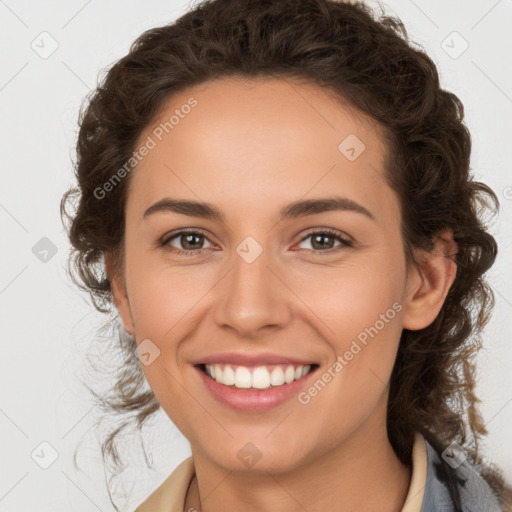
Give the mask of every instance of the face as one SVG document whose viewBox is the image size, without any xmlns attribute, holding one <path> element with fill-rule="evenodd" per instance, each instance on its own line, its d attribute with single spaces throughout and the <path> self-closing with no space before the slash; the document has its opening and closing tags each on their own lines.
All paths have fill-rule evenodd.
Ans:
<svg viewBox="0 0 512 512">
<path fill-rule="evenodd" d="M 126 206 L 125 255 L 123 273 L 113 285 L 116 303 L 127 331 L 134 333 L 143 350 L 143 371 L 164 411 L 190 441 L 194 454 L 231 471 L 282 471 L 302 466 L 356 438 L 385 428 L 387 389 L 402 329 L 407 324 L 413 287 L 418 284 L 407 272 L 400 227 L 399 200 L 386 183 L 383 166 L 386 149 L 375 121 L 335 101 L 326 90 L 276 79 L 245 81 L 226 78 L 191 88 L 172 97 L 139 141 L 151 148 L 132 172 Z M 190 204 L 206 203 L 210 208 Z"/>
</svg>

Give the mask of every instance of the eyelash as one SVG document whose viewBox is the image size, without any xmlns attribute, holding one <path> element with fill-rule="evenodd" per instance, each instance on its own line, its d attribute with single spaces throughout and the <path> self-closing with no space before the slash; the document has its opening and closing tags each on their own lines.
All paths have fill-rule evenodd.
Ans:
<svg viewBox="0 0 512 512">
<path fill-rule="evenodd" d="M 354 246 L 354 241 L 348 238 L 343 238 L 338 231 L 327 228 L 319 230 L 311 231 L 298 242 L 301 243 L 313 235 L 329 235 L 341 242 L 341 245 L 336 247 L 325 250 L 305 249 L 316 254 L 331 254 L 343 249 L 344 248 L 350 248 Z M 201 254 L 205 249 L 194 250 L 194 251 L 172 248 L 168 245 L 170 241 L 184 235 L 190 234 L 203 236 L 204 238 L 208 239 L 205 234 L 198 230 L 183 230 L 163 238 L 158 244 L 159 246 L 164 248 L 177 255 L 191 256 Z"/>
</svg>

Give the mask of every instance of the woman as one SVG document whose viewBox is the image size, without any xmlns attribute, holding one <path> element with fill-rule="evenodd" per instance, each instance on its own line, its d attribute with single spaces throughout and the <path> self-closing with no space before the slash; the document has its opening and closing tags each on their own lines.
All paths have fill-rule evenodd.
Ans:
<svg viewBox="0 0 512 512">
<path fill-rule="evenodd" d="M 485 429 L 476 405 L 474 357 L 492 304 L 492 294 L 483 277 L 496 258 L 497 245 L 477 215 L 480 207 L 498 203 L 493 191 L 469 175 L 470 136 L 463 122 L 463 107 L 457 96 L 441 89 L 436 67 L 427 55 L 410 45 L 401 21 L 385 16 L 377 21 L 367 6 L 323 0 L 214 0 L 201 3 L 172 24 L 145 32 L 111 69 L 83 112 L 77 148 L 77 186 L 63 197 L 62 212 L 69 220 L 77 282 L 90 292 L 99 310 L 107 312 L 113 303 L 123 324 L 118 343 L 126 355 L 111 396 L 101 398 L 110 408 L 136 412 L 139 428 L 160 406 L 190 442 L 192 454 L 136 509 L 141 512 L 179 510 L 307 510 L 410 511 L 503 510 L 506 488 L 498 470 L 484 467 L 477 448 Z M 104 453 L 116 456 L 115 432 L 104 442 Z M 76 212 L 66 213 L 66 204 L 78 196 Z"/>
</svg>

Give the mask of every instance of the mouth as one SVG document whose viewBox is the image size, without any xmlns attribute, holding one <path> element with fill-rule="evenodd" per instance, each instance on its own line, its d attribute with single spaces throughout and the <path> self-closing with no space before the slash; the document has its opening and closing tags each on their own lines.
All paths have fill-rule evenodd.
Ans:
<svg viewBox="0 0 512 512">
<path fill-rule="evenodd" d="M 246 413 L 259 413 L 272 410 L 296 398 L 314 377 L 321 365 L 308 358 L 298 358 L 282 354 L 268 353 L 251 354 L 238 352 L 224 352 L 203 357 L 199 360 L 191 361 L 193 367 L 202 384 L 204 391 L 213 398 L 216 402 L 236 411 Z"/>
<path fill-rule="evenodd" d="M 226 387 L 238 390 L 255 390 L 262 391 L 286 386 L 303 379 L 318 368 L 319 364 L 313 363 L 304 365 L 291 363 L 279 364 L 273 364 L 253 366 L 245 366 L 226 363 L 217 363 L 213 364 L 200 364 L 196 365 L 207 377 Z"/>
</svg>

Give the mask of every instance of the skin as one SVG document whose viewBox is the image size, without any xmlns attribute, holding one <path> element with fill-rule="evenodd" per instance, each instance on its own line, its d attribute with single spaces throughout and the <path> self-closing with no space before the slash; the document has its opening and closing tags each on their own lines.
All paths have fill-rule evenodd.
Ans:
<svg viewBox="0 0 512 512">
<path fill-rule="evenodd" d="M 455 277 L 455 264 L 447 256 L 455 248 L 449 234 L 442 234 L 433 253 L 415 252 L 420 264 L 407 267 L 403 246 L 398 198 L 385 181 L 383 165 L 386 149 L 376 122 L 318 87 L 279 79 L 248 80 L 225 78 L 185 90 L 169 99 L 152 125 L 141 135 L 140 142 L 193 95 L 199 104 L 133 169 L 126 204 L 125 256 L 120 273 L 115 274 L 111 254 L 105 258 L 115 301 L 126 331 L 135 335 L 138 343 L 148 338 L 159 348 L 161 355 L 143 369 L 150 386 L 169 417 L 190 441 L 196 472 L 185 506 L 208 512 L 230 510 L 329 511 L 400 511 L 410 483 L 410 469 L 399 462 L 386 435 L 386 409 L 389 381 L 402 328 L 421 329 L 433 322 Z M 216 401 L 205 387 L 191 363 L 202 356 L 229 351 L 252 354 L 270 352 L 304 358 L 319 363 L 318 376 L 325 372 L 350 346 L 359 333 L 376 322 L 396 302 L 403 308 L 306 406 L 293 399 L 269 411 L 256 414 L 236 411 Z M 348 198 L 369 210 L 375 219 L 353 211 L 329 211 L 279 221 L 279 209 L 296 200 L 327 198 L 334 195 Z M 225 214 L 224 222 L 165 211 L 142 218 L 146 209 L 164 197 L 210 202 Z M 205 234 L 191 245 L 198 254 L 177 256 L 171 249 L 187 249 L 185 238 L 176 236 L 165 249 L 156 243 L 166 235 L 183 228 L 199 228 Z M 349 134 L 355 134 L 366 146 L 358 158 L 351 162 L 337 148 Z M 235 250 L 248 235 L 254 238 L 264 251 L 249 264 Z M 327 228 L 336 230 L 342 238 L 352 237 L 354 245 L 348 248 L 329 235 L 325 245 L 314 244 L 313 234 Z M 236 455 L 248 441 L 261 452 L 261 459 L 248 469 Z"/>
</svg>

